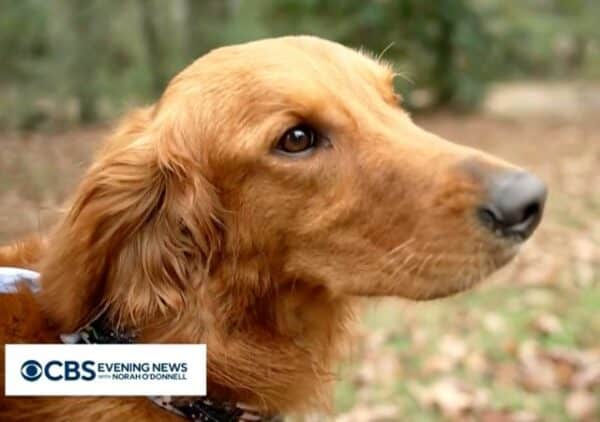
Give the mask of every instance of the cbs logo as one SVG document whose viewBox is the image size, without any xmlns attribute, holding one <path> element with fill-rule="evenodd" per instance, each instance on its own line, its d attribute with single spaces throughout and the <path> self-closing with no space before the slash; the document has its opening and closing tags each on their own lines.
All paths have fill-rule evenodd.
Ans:
<svg viewBox="0 0 600 422">
<path fill-rule="evenodd" d="M 38 361 L 34 360 L 25 361 L 21 367 L 21 374 L 24 379 L 28 381 L 35 381 L 39 379 L 43 373 L 42 365 Z"/>
<path fill-rule="evenodd" d="M 25 380 L 33 382 L 44 376 L 51 381 L 75 381 L 79 380 L 90 381 L 96 378 L 96 373 L 94 369 L 95 361 L 83 361 L 81 364 L 76 361 L 63 361 L 53 360 L 48 362 L 43 365 L 39 362 L 35 360 L 26 360 L 21 367 L 21 375 Z"/>
</svg>

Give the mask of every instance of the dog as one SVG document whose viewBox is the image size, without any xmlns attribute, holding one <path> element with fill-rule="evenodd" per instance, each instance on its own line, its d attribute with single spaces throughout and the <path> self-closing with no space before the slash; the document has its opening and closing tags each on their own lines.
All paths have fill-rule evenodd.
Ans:
<svg viewBox="0 0 600 422">
<path fill-rule="evenodd" d="M 416 126 L 394 92 L 392 67 L 364 53 L 312 36 L 290 36 L 219 48 L 201 57 L 172 79 L 157 103 L 128 114 L 98 153 L 60 220 L 45 239 L 34 238 L 0 250 L 0 264 L 39 270 L 41 290 L 34 294 L 21 287 L 17 293 L 0 295 L 0 337 L 3 343 L 60 342 L 59 334 L 75 332 L 101 315 L 111 327 L 138 332 L 137 343 L 206 343 L 208 347 L 208 393 L 213 402 L 243 403 L 260 417 L 328 410 L 335 366 L 349 337 L 358 297 L 394 296 L 423 301 L 443 297 L 468 289 L 511 260 L 541 221 L 547 188 L 536 176 L 484 153 L 446 141 Z M 1 420 L 182 420 L 142 397 L 1 398 Z"/>
</svg>

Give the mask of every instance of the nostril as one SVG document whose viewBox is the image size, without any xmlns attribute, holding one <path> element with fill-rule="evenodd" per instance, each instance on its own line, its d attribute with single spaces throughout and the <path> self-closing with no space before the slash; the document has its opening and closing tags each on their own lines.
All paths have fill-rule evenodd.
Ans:
<svg viewBox="0 0 600 422">
<path fill-rule="evenodd" d="M 540 213 L 541 209 L 540 203 L 536 202 L 529 205 L 524 209 L 523 214 L 522 222 L 526 222 L 537 217 Z"/>
<path fill-rule="evenodd" d="M 483 207 L 479 208 L 478 213 L 479 218 L 482 223 L 487 227 L 493 230 L 495 230 L 499 223 L 500 219 L 498 213 L 488 206 Z"/>
</svg>

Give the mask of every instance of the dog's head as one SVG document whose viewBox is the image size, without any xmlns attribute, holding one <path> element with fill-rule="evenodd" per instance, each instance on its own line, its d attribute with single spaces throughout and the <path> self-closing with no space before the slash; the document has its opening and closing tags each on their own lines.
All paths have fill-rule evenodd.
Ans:
<svg viewBox="0 0 600 422">
<path fill-rule="evenodd" d="M 71 211 L 58 228 L 43 273 L 47 297 L 63 296 L 64 305 L 54 305 L 54 313 L 72 329 L 101 308 L 115 306 L 118 318 L 142 320 L 153 313 L 182 308 L 204 291 L 203 284 L 227 285 L 249 299 L 297 283 L 325 290 L 334 295 L 393 295 L 425 300 L 464 290 L 510 260 L 540 221 L 546 193 L 543 183 L 526 172 L 480 152 L 446 141 L 415 126 L 394 92 L 391 68 L 341 45 L 310 37 L 285 37 L 219 49 L 202 57 L 173 79 L 158 103 L 129 117 L 98 157 L 78 190 Z"/>
</svg>

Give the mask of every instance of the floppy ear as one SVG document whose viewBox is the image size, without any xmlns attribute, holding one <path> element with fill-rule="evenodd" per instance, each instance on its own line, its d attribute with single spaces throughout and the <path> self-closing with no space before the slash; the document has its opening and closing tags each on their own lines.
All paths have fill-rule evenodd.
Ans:
<svg viewBox="0 0 600 422">
<path fill-rule="evenodd" d="M 42 303 L 53 320 L 66 332 L 76 330 L 102 313 L 106 314 L 113 324 L 127 327 L 140 324 L 158 314 L 176 313 L 185 303 L 187 289 L 200 282 L 219 243 L 216 193 L 204 178 L 181 130 L 175 131 L 164 125 L 151 124 L 151 109 L 146 109 L 127 119 L 90 169 L 76 192 L 72 206 L 49 240 L 48 256 L 42 263 Z"/>
</svg>

